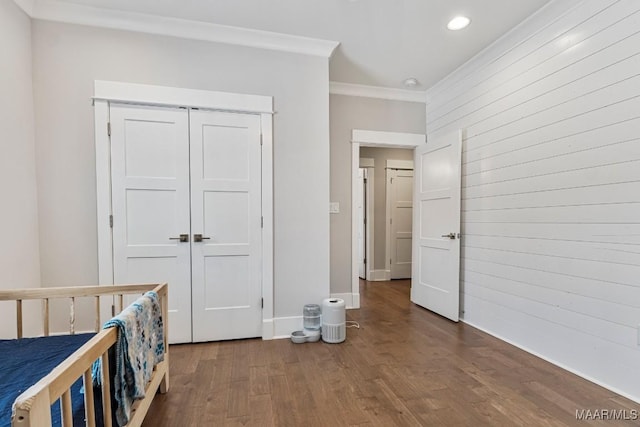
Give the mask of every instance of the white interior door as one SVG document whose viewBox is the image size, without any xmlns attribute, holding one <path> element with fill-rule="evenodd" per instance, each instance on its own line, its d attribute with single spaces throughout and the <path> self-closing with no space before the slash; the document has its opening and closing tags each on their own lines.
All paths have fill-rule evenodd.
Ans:
<svg viewBox="0 0 640 427">
<path fill-rule="evenodd" d="M 414 199 L 416 204 L 414 211 L 413 266 L 411 301 L 454 321 L 459 321 L 460 208 L 461 168 L 461 133 L 457 131 L 415 148 L 414 169 L 416 174 Z"/>
<path fill-rule="evenodd" d="M 114 281 L 119 284 L 169 282 L 169 341 L 173 343 L 191 342 L 191 280 L 190 247 L 188 240 L 190 229 L 189 202 L 189 137 L 188 114 L 186 110 L 111 104 L 110 109 L 111 133 L 111 154 L 113 233 L 113 257 Z"/>
<path fill-rule="evenodd" d="M 413 205 L 413 170 L 393 169 L 388 169 L 387 190 L 389 197 L 389 224 L 390 228 L 389 239 L 390 271 L 391 275 L 391 279 L 404 279 L 411 278 L 412 252 L 412 227 Z"/>
<path fill-rule="evenodd" d="M 193 238 L 192 247 L 193 337 L 194 342 L 256 337 L 262 335 L 261 244 L 261 164 L 260 116 L 256 115 L 194 110 L 191 114 L 191 220 Z M 201 235 L 203 240 L 197 241 L 196 235 Z"/>
<path fill-rule="evenodd" d="M 359 190 L 357 195 L 358 217 L 358 251 L 359 273 L 359 278 L 366 279 L 366 242 L 365 213 L 366 212 L 365 205 L 365 195 L 366 191 L 365 180 L 366 169 L 360 168 L 358 171 L 358 188 Z"/>
</svg>

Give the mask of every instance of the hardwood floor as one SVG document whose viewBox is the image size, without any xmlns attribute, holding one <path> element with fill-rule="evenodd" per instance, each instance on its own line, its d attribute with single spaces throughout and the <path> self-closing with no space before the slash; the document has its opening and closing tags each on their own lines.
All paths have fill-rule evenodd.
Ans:
<svg viewBox="0 0 640 427">
<path fill-rule="evenodd" d="M 339 344 L 312 343 L 294 344 L 287 340 L 263 341 L 259 339 L 170 346 L 171 389 L 168 394 L 156 396 L 143 426 L 340 426 L 361 425 L 384 426 L 583 426 L 639 426 L 638 420 L 576 420 L 576 410 L 624 410 L 620 414 L 632 419 L 640 410 L 639 405 L 462 323 L 455 324 L 409 302 L 409 281 L 361 282 L 361 309 L 348 311 L 347 317 L 360 323 L 361 329 L 348 328 L 346 342 Z"/>
</svg>

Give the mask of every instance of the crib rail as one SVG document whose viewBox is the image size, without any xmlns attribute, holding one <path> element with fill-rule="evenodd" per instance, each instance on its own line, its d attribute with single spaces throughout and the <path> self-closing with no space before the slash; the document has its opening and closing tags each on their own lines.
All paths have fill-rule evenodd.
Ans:
<svg viewBox="0 0 640 427">
<path fill-rule="evenodd" d="M 109 328 L 99 332 L 47 375 L 19 396 L 15 401 L 12 422 L 13 427 L 38 427 L 51 425 L 51 417 L 50 406 L 60 399 L 62 418 L 62 425 L 72 427 L 73 419 L 71 404 L 71 386 L 82 376 L 85 387 L 85 410 L 86 426 L 95 427 L 95 413 L 91 373 L 93 362 L 101 357 L 102 395 L 102 408 L 105 427 L 112 427 L 111 410 L 110 387 L 111 376 L 109 372 L 108 351 L 115 343 L 117 338 L 117 328 Z M 123 295 L 141 293 L 152 290 L 159 294 L 164 324 L 165 360 L 157 365 L 147 389 L 147 396 L 134 404 L 132 416 L 128 426 L 140 426 L 153 397 L 158 389 L 163 393 L 167 391 L 169 386 L 168 369 L 168 284 L 146 284 L 139 285 L 99 286 L 70 288 L 52 288 L 0 291 L 0 301 L 15 300 L 18 305 L 18 325 L 22 323 L 21 301 L 39 299 L 46 301 L 42 306 L 48 308 L 48 300 L 52 298 L 69 298 L 73 300 L 78 297 L 98 297 L 102 295 L 117 295 L 123 305 Z M 49 322 L 45 316 L 45 325 Z M 73 319 L 73 308 L 70 317 Z M 21 332 L 20 325 L 17 332 Z"/>
<path fill-rule="evenodd" d="M 42 300 L 42 312 L 43 332 L 44 336 L 49 336 L 50 332 L 50 299 L 69 299 L 69 334 L 75 334 L 75 307 L 77 298 L 93 297 L 95 314 L 94 319 L 94 332 L 98 332 L 101 328 L 100 315 L 100 296 L 115 296 L 118 303 L 117 312 L 121 311 L 124 307 L 124 295 L 143 293 L 155 289 L 159 284 L 135 284 L 131 285 L 117 285 L 69 287 L 25 289 L 4 290 L 0 292 L 0 301 L 16 301 L 16 332 L 17 338 L 23 338 L 23 301 L 32 300 Z"/>
</svg>

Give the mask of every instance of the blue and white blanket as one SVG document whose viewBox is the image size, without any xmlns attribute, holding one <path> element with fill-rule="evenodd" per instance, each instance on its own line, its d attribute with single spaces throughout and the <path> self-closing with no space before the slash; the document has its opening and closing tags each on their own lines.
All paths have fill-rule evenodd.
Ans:
<svg viewBox="0 0 640 427">
<path fill-rule="evenodd" d="M 119 425 L 124 426 L 129 422 L 132 404 L 135 400 L 144 398 L 146 386 L 150 379 L 155 365 L 164 359 L 163 323 L 158 296 L 156 292 L 151 291 L 146 293 L 116 316 L 103 325 L 104 329 L 114 327 L 118 328 L 118 337 L 115 347 L 115 370 L 114 391 L 117 404 L 116 418 Z M 99 385 L 101 381 L 101 362 L 99 358 L 93 365 L 93 379 L 94 385 Z"/>
</svg>

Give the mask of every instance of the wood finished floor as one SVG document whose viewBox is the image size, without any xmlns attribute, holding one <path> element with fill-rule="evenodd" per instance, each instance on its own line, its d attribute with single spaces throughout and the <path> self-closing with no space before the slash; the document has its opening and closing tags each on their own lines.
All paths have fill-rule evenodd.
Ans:
<svg viewBox="0 0 640 427">
<path fill-rule="evenodd" d="M 348 318 L 360 322 L 361 329 L 348 329 L 346 342 L 339 344 L 311 343 L 296 345 L 287 340 L 262 341 L 258 339 L 170 346 L 171 389 L 168 394 L 156 396 L 143 426 L 343 426 L 360 425 L 383 426 L 638 426 L 640 421 L 576 421 L 576 409 L 626 409 L 629 416 L 640 409 L 639 405 L 462 323 L 456 324 L 409 303 L 409 281 L 361 282 L 361 309 L 348 311 Z"/>
</svg>

